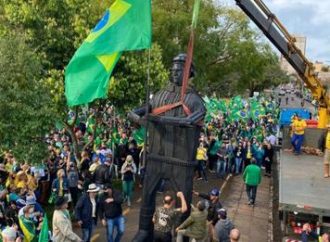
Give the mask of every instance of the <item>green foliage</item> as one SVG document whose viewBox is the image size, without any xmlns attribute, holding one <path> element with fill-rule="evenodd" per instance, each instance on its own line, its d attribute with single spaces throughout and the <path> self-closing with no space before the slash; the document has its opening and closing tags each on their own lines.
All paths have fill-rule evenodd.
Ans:
<svg viewBox="0 0 330 242">
<path fill-rule="evenodd" d="M 194 79 L 194 86 L 203 94 L 210 95 L 225 96 L 227 97 L 242 93 L 247 89 L 253 88 L 249 91 L 251 92 L 274 85 L 282 78 L 286 78 L 279 66 L 274 54 L 269 46 L 259 41 L 259 33 L 250 27 L 249 20 L 242 11 L 222 6 L 217 6 L 212 0 L 206 0 L 202 2 L 196 35 L 194 53 L 194 60 L 197 70 L 197 78 Z M 184 1 L 170 0 L 155 0 L 153 9 L 154 39 L 164 49 L 163 56 L 164 61 L 167 67 L 170 67 L 171 61 L 174 56 L 180 52 L 185 52 L 188 41 L 190 28 L 193 0 Z"/>
<path fill-rule="evenodd" d="M 65 121 L 68 111 L 64 94 L 64 69 L 75 52 L 101 17 L 105 10 L 114 0 L 0 0 L 0 34 L 3 56 L 1 56 L 1 84 L 2 118 L 9 121 L 0 124 L 1 143 L 17 151 L 21 157 L 28 157 L 30 151 L 42 155 L 36 148 L 28 148 L 27 138 L 39 145 L 37 141 L 48 127 L 45 117 L 49 116 L 48 121 L 52 121 L 53 117 Z M 222 96 L 228 96 L 241 93 L 248 89 L 253 92 L 280 82 L 287 77 L 279 70 L 278 61 L 272 50 L 259 40 L 258 34 L 250 27 L 248 18 L 239 10 L 219 6 L 212 0 L 203 0 L 196 33 L 194 60 L 198 75 L 193 81 L 195 86 L 202 94 Z M 186 51 L 189 38 L 193 0 L 153 0 L 153 37 L 154 43 L 150 57 L 150 80 L 149 85 L 152 93 L 162 87 L 168 78 L 168 72 L 173 56 Z M 148 64 L 148 51 L 124 53 L 117 66 L 109 90 L 109 98 L 120 110 L 126 110 L 144 103 Z M 15 49 L 7 37 L 18 35 L 25 41 L 13 40 L 19 48 Z M 27 80 L 34 85 L 25 86 Z M 24 110 L 21 114 L 17 112 L 18 108 Z M 28 122 L 27 126 L 18 124 L 23 122 Z M 7 131 L 13 129 L 13 134 Z"/>
<path fill-rule="evenodd" d="M 47 86 L 50 92 L 45 92 L 50 97 L 52 102 L 47 102 L 48 109 L 57 119 L 62 121 L 67 130 L 70 134 L 75 145 L 75 137 L 72 131 L 72 126 L 67 123 L 67 116 L 68 110 L 64 94 L 64 69 L 75 52 L 101 17 L 105 10 L 114 1 L 98 0 L 100 1 L 90 0 L 43 0 L 39 1 L 31 0 L 0 0 L 0 37 L 20 33 L 25 36 L 25 41 L 41 61 L 39 69 L 42 72 L 34 76 L 35 80 L 39 79 L 41 83 Z M 110 90 L 111 100 L 118 105 L 117 108 L 124 109 L 139 105 L 144 98 L 144 82 L 148 76 L 146 72 L 148 60 L 146 52 L 139 53 L 126 53 L 125 52 L 116 69 L 115 82 Z M 152 69 L 150 73 L 151 78 L 150 85 L 152 90 L 160 88 L 167 77 L 167 73 L 163 66 L 161 56 L 161 47 L 155 46 L 151 52 L 151 61 L 150 66 Z M 97 105 L 101 102 L 96 101 L 90 105 L 93 106 Z M 130 95 L 126 95 L 129 90 Z M 48 130 L 48 125 L 44 127 Z M 31 134 L 35 131 L 31 129 Z M 36 118 L 35 122 L 39 122 Z"/>
<path fill-rule="evenodd" d="M 42 66 L 36 54 L 30 50 L 28 46 L 24 43 L 24 37 L 20 35 L 15 37 L 11 36 L 2 37 L 0 40 L 0 133 L 1 140 L 0 145 L 0 150 L 12 150 L 16 158 L 20 161 L 26 160 L 30 162 L 37 162 L 43 160 L 47 148 L 43 139 L 53 123 L 53 114 L 48 108 L 51 101 L 49 97 L 48 90 L 40 81 L 42 70 Z"/>
<path fill-rule="evenodd" d="M 137 105 L 144 103 L 146 92 L 146 88 L 145 84 L 147 80 L 148 68 L 150 73 L 150 79 L 149 84 L 150 92 L 152 93 L 160 89 L 165 84 L 168 79 L 168 72 L 166 71 L 162 62 L 161 50 L 159 46 L 156 44 L 152 46 L 150 53 L 150 65 L 148 64 L 149 52 L 148 50 L 144 51 L 127 53 L 121 57 L 121 59 L 118 64 L 114 73 L 114 78 L 111 82 L 109 92 L 109 98 L 113 104 L 123 110 L 127 110 Z"/>
<path fill-rule="evenodd" d="M 10 29 L 14 31 L 21 30 L 26 34 L 28 44 L 34 49 L 38 55 L 42 57 L 44 73 L 43 79 L 50 89 L 53 102 L 52 108 L 63 120 L 67 114 L 66 101 L 64 95 L 64 69 L 77 49 L 101 17 L 104 11 L 114 1 L 76 0 L 64 0 L 60 1 L 56 0 L 41 1 L 9 0 L 1 2 L 4 10 L 4 15 L 0 19 L 4 24 L 2 28 L 0 26 L 0 34 L 4 33 Z M 143 98 L 143 86 L 147 76 L 146 72 L 148 61 L 147 54 L 143 52 L 124 53 L 116 69 L 115 83 L 111 89 L 109 98 L 121 108 L 131 107 L 140 104 Z M 151 58 L 151 82 L 150 80 L 151 89 L 158 88 L 162 85 L 167 74 L 163 66 L 161 57 L 162 51 L 159 45 L 152 49 Z M 128 99 L 126 93 L 129 87 L 133 97 Z"/>
<path fill-rule="evenodd" d="M 192 20 L 192 11 L 194 0 L 179 1 L 177 0 L 153 0 L 153 40 L 158 43 L 164 51 L 163 57 L 166 68 L 170 68 L 173 57 L 182 52 L 186 52 L 187 46 L 189 40 L 191 20 Z M 209 42 L 210 29 L 219 27 L 219 23 L 217 19 L 220 13 L 220 8 L 217 8 L 212 0 L 203 0 L 201 3 L 200 11 L 196 33 L 195 48 L 195 61 L 202 63 L 208 56 L 206 55 L 210 52 L 211 46 L 208 46 Z M 197 68 L 202 66 L 198 62 Z"/>
<path fill-rule="evenodd" d="M 269 45 L 262 43 L 257 43 L 249 40 L 242 43 L 243 47 L 240 54 L 241 59 L 240 57 L 237 61 L 235 65 L 243 67 L 240 69 L 238 81 L 239 81 L 236 86 L 238 92 L 242 92 L 248 89 L 249 91 L 249 95 L 252 96 L 254 91 L 261 91 L 266 88 L 278 85 L 289 78 L 281 71 L 279 64 L 278 58 L 271 49 Z"/>
<path fill-rule="evenodd" d="M 64 69 L 70 60 L 76 50 L 88 34 L 90 30 L 102 15 L 105 8 L 110 4 L 109 1 L 79 0 L 48 0 L 46 1 L 4 0 L 0 2 L 2 11 L 0 29 L 0 35 L 4 35 L 10 33 L 22 32 L 25 36 L 26 42 L 42 60 L 42 66 L 43 74 L 41 78 L 51 91 L 52 104 L 49 108 L 58 115 L 59 119 L 65 120 L 68 111 L 64 94 Z"/>
<path fill-rule="evenodd" d="M 38 1 L 32 0 L 28 1 L 24 0 L 3 0 L 1 3 L 4 13 L 3 17 L 3 32 L 14 31 L 18 30 L 25 33 L 27 42 L 34 48 L 39 55 L 43 57 L 43 64 L 50 69 L 63 69 L 69 61 L 75 50 L 81 43 L 93 26 L 102 15 L 102 13 L 109 2 L 107 1 L 81 0 L 44 0 Z"/>
</svg>

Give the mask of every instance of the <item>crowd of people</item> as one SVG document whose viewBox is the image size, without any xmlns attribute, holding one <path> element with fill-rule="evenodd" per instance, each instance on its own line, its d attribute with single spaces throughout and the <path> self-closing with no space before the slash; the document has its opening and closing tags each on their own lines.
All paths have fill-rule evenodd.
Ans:
<svg viewBox="0 0 330 242">
<path fill-rule="evenodd" d="M 31 241 L 82 241 L 90 241 L 94 225 L 99 216 L 103 217 L 102 222 L 109 230 L 113 214 L 108 213 L 108 206 L 99 206 L 102 197 L 106 197 L 113 184 L 122 186 L 121 198 L 110 199 L 110 203 L 125 202 L 130 206 L 137 172 L 140 178 L 143 171 L 140 167 L 141 153 L 142 147 L 138 145 L 139 140 L 133 137 L 134 128 L 129 125 L 127 121 L 113 114 L 113 107 L 106 105 L 101 110 L 87 109 L 77 114 L 70 112 L 68 122 L 72 127 L 74 137 L 64 128 L 58 125 L 44 138 L 48 148 L 49 155 L 43 162 L 36 164 L 20 163 L 10 151 L 6 151 L 1 157 L 0 166 L 0 223 L 3 241 Z M 76 220 L 82 229 L 82 235 L 80 239 L 72 230 L 71 223 L 68 227 L 70 220 Z M 118 226 L 123 231 L 123 219 L 116 219 L 112 226 Z M 53 218 L 52 229 L 48 227 L 47 215 Z M 114 214 L 121 213 L 121 207 Z M 43 233 L 47 229 L 47 236 Z M 48 229 L 53 233 L 48 234 Z M 116 241 L 120 241 L 118 235 Z M 88 217 L 90 212 L 91 221 Z"/>
<path fill-rule="evenodd" d="M 32 165 L 18 162 L 10 151 L 4 153 L 0 165 L 0 201 L 0 223 L 3 241 L 33 241 L 72 241 L 90 241 L 96 224 L 99 219 L 106 228 L 108 241 L 120 241 L 125 231 L 125 220 L 123 214 L 123 206 L 131 207 L 134 188 L 142 185 L 144 171 L 143 146 L 143 139 L 137 135 L 143 133 L 125 119 L 115 115 L 113 107 L 106 104 L 101 110 L 87 109 L 79 113 L 70 113 L 68 122 L 72 125 L 74 137 L 62 127 L 58 126 L 52 130 L 46 138 L 49 155 L 41 164 Z M 221 179 L 230 173 L 234 175 L 242 174 L 246 184 L 249 205 L 255 206 L 257 187 L 261 180 L 261 168 L 265 167 L 264 176 L 270 176 L 277 130 L 276 113 L 271 111 L 256 118 L 249 118 L 230 120 L 227 112 L 216 113 L 207 123 L 200 137 L 200 144 L 197 150 L 196 158 L 197 162 L 195 179 L 208 181 L 208 176 L 215 176 Z M 219 200 L 220 190 L 212 189 L 209 194 L 192 191 L 200 199 L 185 222 L 174 227 L 175 217 L 186 212 L 188 207 L 181 191 L 176 194 L 181 203 L 181 208 L 175 208 L 175 197 L 166 193 L 163 200 L 164 204 L 156 209 L 153 221 L 155 225 L 155 241 L 172 241 L 172 228 L 176 231 L 177 241 L 181 241 L 184 235 L 202 241 L 206 236 L 215 241 L 239 241 L 239 232 L 227 216 L 227 211 L 222 206 Z M 52 220 L 52 232 L 46 239 L 44 229 L 47 222 L 47 211 Z M 71 224 L 73 220 L 79 225 L 82 231 L 80 237 L 75 233 Z M 275 101 L 271 98 L 268 103 L 273 103 L 273 109 L 277 108 Z M 159 187 L 160 192 L 165 188 Z M 207 228 L 203 229 L 204 222 Z"/>
</svg>

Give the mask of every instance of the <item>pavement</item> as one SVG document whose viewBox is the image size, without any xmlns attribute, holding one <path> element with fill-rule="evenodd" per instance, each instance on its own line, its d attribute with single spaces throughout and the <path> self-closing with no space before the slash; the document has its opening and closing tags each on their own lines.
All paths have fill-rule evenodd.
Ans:
<svg viewBox="0 0 330 242">
<path fill-rule="evenodd" d="M 245 185 L 243 181 L 242 176 L 233 176 L 228 183 L 223 194 L 222 193 L 221 199 L 223 202 L 223 206 L 227 209 L 229 218 L 233 221 L 234 225 L 240 230 L 241 234 L 241 238 L 240 242 L 264 242 L 268 241 L 269 225 L 269 219 L 271 211 L 270 206 L 270 200 L 271 196 L 270 191 L 270 178 L 263 176 L 261 184 L 258 187 L 256 199 L 256 203 L 254 207 L 247 205 L 248 201 L 247 196 L 245 189 Z"/>
<path fill-rule="evenodd" d="M 233 176 L 229 175 L 226 180 L 219 179 L 213 174 L 208 174 L 209 178 L 209 182 L 199 181 L 194 181 L 194 190 L 201 192 L 206 192 L 215 187 L 219 187 L 222 191 L 220 199 L 223 205 L 228 211 L 229 218 L 233 221 L 236 227 L 240 230 L 242 235 L 241 242 L 266 242 L 268 237 L 269 223 L 268 224 L 270 209 L 269 205 L 270 197 L 270 179 L 267 177 L 263 177 L 262 183 L 258 188 L 256 204 L 254 208 L 247 205 L 247 199 L 245 191 L 245 186 L 241 176 Z M 140 197 L 142 190 L 136 187 L 134 195 L 134 200 L 131 207 L 124 206 L 124 214 L 126 218 L 126 226 L 124 235 L 121 241 L 128 242 L 132 240 L 138 228 L 139 209 L 141 201 L 141 197 Z M 95 242 L 101 242 L 106 241 L 106 229 L 99 224 L 94 231 L 92 241 Z M 161 204 L 162 194 L 157 194 L 157 204 Z M 194 197 L 192 203 L 196 203 L 198 198 Z M 75 230 L 80 236 L 80 229 L 76 228 Z"/>
<path fill-rule="evenodd" d="M 136 186 L 133 196 L 133 201 L 131 207 L 127 207 L 126 204 L 123 207 L 123 212 L 126 219 L 125 228 L 125 232 L 122 238 L 121 242 L 128 242 L 132 240 L 134 236 L 138 229 L 139 217 L 139 212 L 141 200 L 142 189 Z M 213 188 L 216 187 L 221 189 L 223 184 L 228 184 L 223 180 L 218 178 L 213 174 L 208 173 L 208 182 L 200 180 L 194 180 L 194 190 L 207 193 Z M 105 227 L 102 227 L 100 222 L 99 222 L 93 233 L 92 242 L 102 242 L 106 241 L 106 231 Z M 163 194 L 157 194 L 156 204 L 161 205 L 162 201 Z M 74 231 L 81 236 L 81 231 L 79 228 L 75 227 Z M 194 196 L 193 199 L 193 203 L 197 202 L 198 198 Z"/>
<path fill-rule="evenodd" d="M 301 98 L 298 97 L 294 94 L 287 94 L 285 95 L 280 97 L 282 101 L 281 102 L 281 108 L 302 108 L 301 105 Z M 316 110 L 314 105 L 313 105 L 309 102 L 305 100 L 303 109 L 304 108 L 308 110 L 313 114 L 318 110 Z M 289 97 L 289 100 L 288 105 L 286 104 L 285 99 L 287 97 Z M 293 102 L 292 100 L 293 97 Z"/>
</svg>

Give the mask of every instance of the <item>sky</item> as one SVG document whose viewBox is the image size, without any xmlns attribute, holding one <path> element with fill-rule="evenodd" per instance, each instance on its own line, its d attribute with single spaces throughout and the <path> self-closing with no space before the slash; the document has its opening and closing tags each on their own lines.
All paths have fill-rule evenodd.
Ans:
<svg viewBox="0 0 330 242">
<path fill-rule="evenodd" d="M 312 61 L 321 61 L 330 64 L 330 0 L 264 0 L 264 2 L 269 8 L 278 18 L 288 30 L 292 34 L 307 36 L 306 57 Z M 235 6 L 235 0 L 214 0 L 217 2 L 223 3 L 229 6 Z"/>
</svg>

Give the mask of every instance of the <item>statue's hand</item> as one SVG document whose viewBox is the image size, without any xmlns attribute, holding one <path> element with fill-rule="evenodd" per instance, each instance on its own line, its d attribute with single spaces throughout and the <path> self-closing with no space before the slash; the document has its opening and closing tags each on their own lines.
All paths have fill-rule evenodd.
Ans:
<svg viewBox="0 0 330 242">
<path fill-rule="evenodd" d="M 140 119 L 140 116 L 135 113 L 131 111 L 127 114 L 127 118 L 131 121 L 135 123 L 138 123 Z"/>
<path fill-rule="evenodd" d="M 141 126 L 146 126 L 147 120 L 146 116 L 144 116 L 140 118 L 138 124 Z"/>
<path fill-rule="evenodd" d="M 153 122 L 160 122 L 161 121 L 161 117 L 157 115 L 149 115 L 148 119 Z"/>
</svg>

